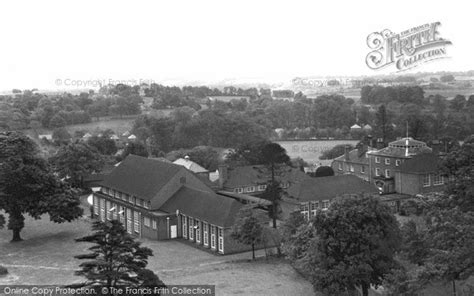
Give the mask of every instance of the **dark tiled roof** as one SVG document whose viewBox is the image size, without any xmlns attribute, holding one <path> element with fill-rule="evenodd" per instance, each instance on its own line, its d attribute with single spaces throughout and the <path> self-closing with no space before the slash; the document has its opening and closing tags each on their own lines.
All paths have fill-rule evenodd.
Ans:
<svg viewBox="0 0 474 296">
<path fill-rule="evenodd" d="M 106 177 L 102 183 L 103 186 L 117 190 L 146 200 L 150 200 L 160 191 L 163 186 L 167 184 L 174 175 L 180 170 L 185 170 L 182 166 L 164 162 L 159 160 L 149 159 L 133 155 L 129 155 Z"/>
<path fill-rule="evenodd" d="M 377 155 L 385 156 L 402 157 L 409 157 L 420 154 L 425 153 L 431 153 L 432 149 L 427 146 L 426 143 L 409 138 L 404 138 L 399 140 L 395 141 L 389 143 L 388 147 L 382 149 L 377 151 L 372 152 L 372 154 Z"/>
<path fill-rule="evenodd" d="M 406 160 L 400 167 L 400 171 L 403 173 L 430 173 L 438 171 L 438 166 L 440 162 L 440 158 L 436 155 L 432 153 L 421 154 L 416 156 L 411 159 Z"/>
<path fill-rule="evenodd" d="M 229 227 L 233 225 L 236 215 L 243 205 L 239 202 L 231 198 L 208 192 L 192 189 L 186 186 L 183 186 L 159 209 L 173 214 L 178 209 L 182 214 L 194 217 L 222 227 Z"/>
<path fill-rule="evenodd" d="M 347 161 L 353 163 L 364 164 L 368 164 L 369 162 L 368 158 L 366 156 L 366 152 L 368 151 L 363 151 L 361 152 L 357 149 L 353 149 L 348 153 L 348 157 Z M 345 154 L 334 159 L 334 161 L 346 161 Z"/>
<path fill-rule="evenodd" d="M 232 168 L 228 168 L 228 175 L 227 179 L 224 184 L 224 187 L 233 188 L 237 188 L 252 185 L 266 184 L 270 179 L 270 173 L 268 169 L 262 165 L 256 165 L 252 166 L 243 166 Z M 288 182 L 293 183 L 301 181 L 310 178 L 310 177 L 303 172 L 298 169 L 293 168 L 289 167 L 283 167 L 281 170 L 282 173 L 275 178 L 281 182 Z"/>
<path fill-rule="evenodd" d="M 346 194 L 358 194 L 362 193 L 373 194 L 380 192 L 376 186 L 357 177 L 352 175 L 342 175 L 340 176 L 334 176 L 313 178 L 304 181 L 290 188 L 288 194 L 293 197 L 301 201 L 311 201 L 332 199 L 332 198 Z"/>
</svg>

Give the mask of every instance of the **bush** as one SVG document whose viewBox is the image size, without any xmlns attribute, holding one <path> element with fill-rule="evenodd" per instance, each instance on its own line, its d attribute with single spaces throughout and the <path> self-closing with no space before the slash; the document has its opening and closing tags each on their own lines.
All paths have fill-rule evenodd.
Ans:
<svg viewBox="0 0 474 296">
<path fill-rule="evenodd" d="M 6 267 L 0 265 L 0 277 L 5 276 L 8 274 L 8 271 Z"/>
</svg>

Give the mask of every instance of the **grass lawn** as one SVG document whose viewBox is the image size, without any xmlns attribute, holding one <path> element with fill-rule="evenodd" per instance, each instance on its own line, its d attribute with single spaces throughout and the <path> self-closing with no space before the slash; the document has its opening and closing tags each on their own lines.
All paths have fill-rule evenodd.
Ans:
<svg viewBox="0 0 474 296">
<path fill-rule="evenodd" d="M 237 254 L 225 256 L 214 255 L 197 249 L 175 240 L 171 241 L 153 241 L 142 239 L 143 245 L 149 247 L 153 250 L 154 256 L 150 258 L 148 267 L 158 274 L 163 281 L 168 284 L 209 284 L 216 285 L 217 295 L 313 295 L 312 286 L 293 270 L 291 266 L 281 259 L 272 259 L 266 260 L 262 258 L 254 262 L 249 261 L 250 253 Z M 83 279 L 74 275 L 73 273 L 81 261 L 73 258 L 74 255 L 85 253 L 89 243 L 75 243 L 74 239 L 90 233 L 91 221 L 86 217 L 70 223 L 58 224 L 50 222 L 48 216 L 44 216 L 41 220 L 34 220 L 28 217 L 25 222 L 26 226 L 21 234 L 24 241 L 10 244 L 11 232 L 6 229 L 0 230 L 0 264 L 8 268 L 10 275 L 5 278 L 0 278 L 0 284 L 67 284 L 75 282 L 79 282 Z"/>
</svg>

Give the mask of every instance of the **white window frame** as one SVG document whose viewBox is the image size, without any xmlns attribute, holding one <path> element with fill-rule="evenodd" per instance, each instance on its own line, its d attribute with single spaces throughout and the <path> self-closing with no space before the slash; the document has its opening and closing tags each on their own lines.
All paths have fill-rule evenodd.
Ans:
<svg viewBox="0 0 474 296">
<path fill-rule="evenodd" d="M 436 186 L 443 185 L 444 183 L 444 177 L 439 174 L 433 174 L 433 185 Z"/>
<path fill-rule="evenodd" d="M 316 216 L 316 213 L 319 206 L 319 202 L 315 201 L 314 201 L 310 203 L 310 212 L 311 216 Z"/>
<path fill-rule="evenodd" d="M 203 221 L 202 223 L 203 227 L 203 243 L 205 247 L 209 246 L 209 225 L 208 223 Z"/>
<path fill-rule="evenodd" d="M 187 217 L 188 216 L 182 215 L 182 237 L 187 239 L 188 235 L 186 234 L 188 234 Z"/>
<path fill-rule="evenodd" d="M 380 163 L 380 157 L 376 156 L 375 159 L 375 163 Z"/>
<path fill-rule="evenodd" d="M 98 216 L 99 214 L 99 198 L 94 195 L 93 198 L 93 204 L 94 210 L 94 214 Z"/>
<path fill-rule="evenodd" d="M 152 219 L 152 229 L 155 230 L 157 229 L 157 220 L 156 219 Z"/>
<path fill-rule="evenodd" d="M 385 158 L 384 163 L 385 161 L 385 165 L 390 165 L 391 161 L 390 162 L 390 158 Z"/>
<path fill-rule="evenodd" d="M 106 204 L 105 203 L 105 199 L 100 199 L 100 207 L 99 205 L 100 211 L 100 220 L 103 222 L 105 222 L 106 218 L 105 209 Z"/>
<path fill-rule="evenodd" d="M 216 226 L 212 225 L 210 225 L 211 235 L 211 249 L 216 250 Z"/>
<path fill-rule="evenodd" d="M 300 207 L 301 213 L 305 218 L 307 220 L 309 220 L 310 216 L 309 207 L 309 203 L 305 202 L 307 203 L 302 203 Z"/>
<path fill-rule="evenodd" d="M 134 232 L 139 234 L 140 232 L 140 213 L 138 211 L 134 211 Z"/>
<path fill-rule="evenodd" d="M 243 193 L 244 189 L 243 191 L 243 188 L 236 188 L 233 190 L 237 193 Z"/>
<path fill-rule="evenodd" d="M 201 243 L 201 236 L 200 221 L 196 219 L 195 221 L 196 233 L 196 241 L 197 243 Z"/>
<path fill-rule="evenodd" d="M 119 217 L 119 221 L 123 224 L 125 223 L 125 208 L 123 206 L 119 206 L 119 214 L 118 212 Z M 120 213 L 121 211 L 121 215 Z"/>
<path fill-rule="evenodd" d="M 151 221 L 149 217 L 145 216 L 144 219 L 144 226 L 146 227 L 150 227 Z"/>
<path fill-rule="evenodd" d="M 424 174 L 423 177 L 423 187 L 427 187 L 431 186 L 431 174 Z"/>
<path fill-rule="evenodd" d="M 133 228 L 132 230 L 133 225 L 132 216 L 132 210 L 130 208 L 126 208 L 126 219 L 127 223 L 126 228 L 127 228 L 127 232 L 131 234 L 133 233 Z"/>
<path fill-rule="evenodd" d="M 224 236 L 223 229 L 219 227 L 218 228 L 218 251 L 222 253 L 224 253 Z"/>
<path fill-rule="evenodd" d="M 386 178 L 390 178 L 391 177 L 391 173 L 389 169 L 385 169 L 385 176 Z"/>
<path fill-rule="evenodd" d="M 400 166 L 401 162 L 401 160 L 397 159 L 396 161 L 395 159 L 395 164 L 397 167 Z"/>
<path fill-rule="evenodd" d="M 258 185 L 258 191 L 265 191 L 267 186 L 268 185 L 262 184 L 264 185 Z"/>
<path fill-rule="evenodd" d="M 189 240 L 194 240 L 194 219 L 190 217 L 189 218 Z"/>
<path fill-rule="evenodd" d="M 328 200 L 323 200 L 323 207 L 322 205 L 323 210 L 324 210 L 328 209 L 330 205 L 330 201 Z"/>
<path fill-rule="evenodd" d="M 380 168 L 375 168 L 375 176 L 380 176 Z"/>
<path fill-rule="evenodd" d="M 112 204 L 112 208 L 114 209 L 112 212 L 112 218 L 113 220 L 117 220 L 118 216 L 118 205 L 114 204 Z"/>
<path fill-rule="evenodd" d="M 112 212 L 109 210 L 113 207 L 112 206 L 111 202 L 107 200 L 106 203 L 106 218 L 108 221 L 112 220 Z"/>
</svg>

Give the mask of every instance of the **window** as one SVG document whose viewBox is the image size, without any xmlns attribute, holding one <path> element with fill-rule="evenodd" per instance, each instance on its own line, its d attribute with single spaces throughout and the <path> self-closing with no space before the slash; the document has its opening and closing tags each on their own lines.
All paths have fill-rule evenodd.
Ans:
<svg viewBox="0 0 474 296">
<path fill-rule="evenodd" d="M 183 215 L 182 217 L 181 215 L 182 219 L 182 234 L 183 238 L 187 238 L 187 217 Z"/>
<path fill-rule="evenodd" d="M 391 173 L 389 169 L 386 169 L 385 172 L 385 176 L 386 178 L 390 178 L 391 177 L 390 173 Z"/>
<path fill-rule="evenodd" d="M 255 190 L 255 186 L 248 186 L 250 187 L 245 187 L 244 192 L 254 192 Z"/>
<path fill-rule="evenodd" d="M 324 200 L 323 203 L 323 209 L 325 209 L 329 208 L 329 203 L 330 205 L 329 200 Z"/>
<path fill-rule="evenodd" d="M 122 199 L 123 201 L 127 201 L 129 197 L 127 194 L 122 194 Z"/>
<path fill-rule="evenodd" d="M 433 177 L 433 185 L 442 185 L 444 184 L 444 180 L 443 176 L 442 176 L 439 174 L 434 174 Z"/>
<path fill-rule="evenodd" d="M 395 165 L 398 166 L 401 164 L 401 160 L 397 160 L 399 159 L 395 160 Z"/>
<path fill-rule="evenodd" d="M 95 215 L 99 215 L 99 199 L 95 196 L 93 196 L 94 213 Z"/>
<path fill-rule="evenodd" d="M 132 213 L 131 209 L 127 208 L 126 212 L 127 226 L 127 232 L 131 234 L 132 232 Z"/>
<path fill-rule="evenodd" d="M 365 167 L 363 164 L 360 169 L 360 172 L 364 174 L 365 172 Z"/>
<path fill-rule="evenodd" d="M 195 221 L 196 237 L 196 242 L 199 243 L 201 242 L 201 236 L 200 221 L 198 220 Z"/>
<path fill-rule="evenodd" d="M 111 208 L 112 214 L 112 218 L 113 220 L 117 220 L 117 215 L 118 211 L 117 206 L 118 205 L 112 204 L 112 210 Z"/>
<path fill-rule="evenodd" d="M 243 189 L 241 188 L 236 188 L 233 190 L 237 193 L 242 193 L 243 191 Z"/>
<path fill-rule="evenodd" d="M 194 222 L 193 218 L 189 218 L 189 238 L 190 240 L 194 240 Z"/>
<path fill-rule="evenodd" d="M 224 247 L 223 242 L 224 244 L 223 230 L 222 228 L 218 228 L 218 244 L 219 244 L 218 248 L 219 252 L 224 252 Z"/>
<path fill-rule="evenodd" d="M 381 169 L 377 168 L 375 170 L 375 176 L 380 176 L 380 170 Z"/>
<path fill-rule="evenodd" d="M 144 224 L 146 227 L 150 227 L 150 218 L 148 217 L 144 217 Z"/>
<path fill-rule="evenodd" d="M 258 188 L 259 191 L 265 191 L 267 186 L 268 185 L 259 185 Z"/>
<path fill-rule="evenodd" d="M 208 246 L 209 243 L 208 238 L 208 223 L 204 222 L 203 223 L 203 242 L 204 246 Z"/>
<path fill-rule="evenodd" d="M 211 234 L 211 248 L 215 250 L 216 248 L 216 229 L 215 231 L 216 227 L 213 225 L 210 226 Z"/>
<path fill-rule="evenodd" d="M 311 202 L 310 207 L 311 212 L 311 216 L 315 216 L 317 211 L 317 209 L 319 205 L 319 203 L 317 202 Z"/>
<path fill-rule="evenodd" d="M 301 210 L 301 214 L 305 217 L 305 219 L 309 220 L 309 207 L 308 203 L 305 203 L 300 206 Z"/>
<path fill-rule="evenodd" d="M 129 195 L 128 198 L 128 202 L 132 204 L 134 204 L 134 202 L 133 198 L 134 200 L 133 196 Z"/>
<path fill-rule="evenodd" d="M 380 157 L 375 157 L 375 163 L 380 163 Z"/>
<path fill-rule="evenodd" d="M 156 230 L 157 228 L 157 221 L 158 220 L 154 219 L 152 221 L 152 229 Z"/>
<path fill-rule="evenodd" d="M 390 162 L 390 158 L 385 158 L 385 165 L 390 165 L 391 161 Z"/>
<path fill-rule="evenodd" d="M 423 177 L 423 187 L 427 187 L 431 185 L 430 178 L 430 174 L 425 174 Z"/>
<path fill-rule="evenodd" d="M 125 209 L 122 205 L 121 207 L 120 205 L 118 215 L 119 215 L 119 219 L 122 224 L 124 224 L 125 220 Z"/>
<path fill-rule="evenodd" d="M 340 161 L 338 164 L 338 170 L 342 171 L 343 169 L 342 163 Z"/>
<path fill-rule="evenodd" d="M 143 206 L 143 200 L 138 198 L 137 199 L 137 205 L 141 207 Z"/>
<path fill-rule="evenodd" d="M 100 199 L 100 220 L 104 222 L 105 222 L 105 199 Z"/>
<path fill-rule="evenodd" d="M 113 197 L 115 193 L 115 190 L 111 189 L 109 191 L 109 195 Z"/>
<path fill-rule="evenodd" d="M 106 211 L 107 220 L 111 220 L 112 218 L 112 208 L 111 203 L 112 202 L 108 201 L 106 203 L 106 209 L 107 213 Z"/>
<path fill-rule="evenodd" d="M 134 213 L 134 230 L 136 233 L 140 233 L 140 213 L 136 211 Z"/>
<path fill-rule="evenodd" d="M 122 197 L 122 193 L 121 192 L 117 192 L 116 197 L 117 199 L 121 199 Z"/>
</svg>

